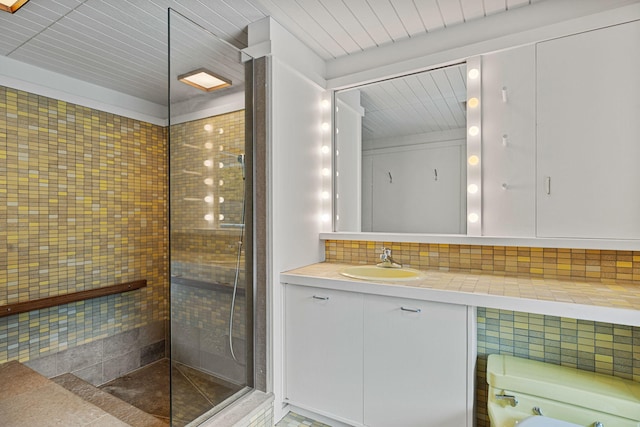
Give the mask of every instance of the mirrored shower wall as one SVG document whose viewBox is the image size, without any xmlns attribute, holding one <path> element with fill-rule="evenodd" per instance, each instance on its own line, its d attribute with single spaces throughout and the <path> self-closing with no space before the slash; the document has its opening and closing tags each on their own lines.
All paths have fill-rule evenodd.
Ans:
<svg viewBox="0 0 640 427">
<path fill-rule="evenodd" d="M 252 290 L 252 279 L 245 274 L 247 262 L 251 262 L 249 227 L 245 228 L 247 203 L 245 197 L 249 192 L 246 167 L 248 157 L 246 127 L 252 116 L 245 108 L 245 84 L 252 81 L 251 75 L 246 76 L 245 69 L 252 69 L 242 64 L 239 49 L 224 42 L 175 11 L 169 10 L 169 78 L 170 98 L 169 155 L 170 254 L 171 376 L 171 421 L 173 426 L 198 425 L 253 386 L 252 369 L 253 363 Z M 178 77 L 204 68 L 231 85 L 221 89 L 204 91 L 179 81 Z"/>
</svg>

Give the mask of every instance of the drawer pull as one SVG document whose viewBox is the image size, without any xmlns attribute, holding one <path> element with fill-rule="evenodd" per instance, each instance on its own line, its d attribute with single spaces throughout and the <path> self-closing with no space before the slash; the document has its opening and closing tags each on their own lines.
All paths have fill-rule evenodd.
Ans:
<svg viewBox="0 0 640 427">
<path fill-rule="evenodd" d="M 326 297 L 313 295 L 313 299 L 325 301 L 330 299 L 328 298 L 330 297 Z"/>
<path fill-rule="evenodd" d="M 420 313 L 421 311 L 422 310 L 418 308 L 414 308 L 404 307 L 402 305 L 401 310 L 404 311 L 416 313 Z"/>
</svg>

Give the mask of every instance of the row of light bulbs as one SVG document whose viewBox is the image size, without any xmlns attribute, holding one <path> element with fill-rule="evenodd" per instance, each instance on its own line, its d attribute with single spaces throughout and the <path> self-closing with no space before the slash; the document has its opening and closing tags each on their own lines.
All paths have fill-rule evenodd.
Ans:
<svg viewBox="0 0 640 427">
<path fill-rule="evenodd" d="M 481 62 L 479 57 L 471 58 L 467 61 L 467 138 L 467 178 L 468 182 L 467 191 L 467 235 L 481 235 L 481 230 L 480 214 L 481 210 L 481 169 L 480 165 L 481 155 L 481 110 L 480 106 L 481 80 Z"/>
<path fill-rule="evenodd" d="M 215 199 L 213 195 L 211 194 L 204 197 L 203 201 L 207 204 L 213 204 Z M 214 221 L 215 217 L 214 213 L 208 213 L 204 216 L 204 220 L 210 223 Z M 203 163 L 206 168 L 214 168 L 214 161 L 211 159 L 206 159 Z M 204 184 L 208 186 L 214 186 L 214 178 L 204 178 Z M 203 128 L 207 132 L 214 132 L 214 127 L 210 124 L 205 124 Z M 212 150 L 214 145 L 212 142 L 205 142 L 204 147 L 209 150 Z M 225 217 L 223 214 L 218 214 L 218 221 L 223 221 Z M 223 204 L 225 200 L 221 195 L 218 199 L 219 204 Z M 225 133 L 223 128 L 219 128 L 217 133 L 221 135 Z M 225 166 L 223 162 L 218 162 L 218 166 L 221 170 Z M 217 182 L 219 186 L 223 186 L 225 181 L 221 179 Z M 224 145 L 219 145 L 219 151 L 224 151 Z"/>
</svg>

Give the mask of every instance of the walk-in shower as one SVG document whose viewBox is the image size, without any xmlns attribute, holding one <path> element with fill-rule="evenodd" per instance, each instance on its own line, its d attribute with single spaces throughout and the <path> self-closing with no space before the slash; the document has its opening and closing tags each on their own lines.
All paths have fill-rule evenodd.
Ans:
<svg viewBox="0 0 640 427">
<path fill-rule="evenodd" d="M 169 142 L 170 270 L 171 363 L 171 425 L 197 425 L 253 386 L 253 282 L 246 272 L 246 264 L 251 262 L 251 253 L 246 244 L 251 228 L 245 227 L 247 198 L 251 191 L 245 168 L 247 157 L 251 155 L 251 131 L 251 111 L 245 105 L 245 85 L 252 83 L 251 68 L 242 62 L 240 51 L 175 11 L 169 10 L 169 101 L 170 107 Z M 178 76 L 207 72 L 223 81 L 225 88 L 207 91 L 179 81 Z"/>
</svg>

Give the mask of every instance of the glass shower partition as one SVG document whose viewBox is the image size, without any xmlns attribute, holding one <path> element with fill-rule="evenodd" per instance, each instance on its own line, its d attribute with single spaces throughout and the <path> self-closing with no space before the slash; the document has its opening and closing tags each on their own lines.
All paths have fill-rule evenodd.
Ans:
<svg viewBox="0 0 640 427">
<path fill-rule="evenodd" d="M 246 197 L 251 191 L 246 168 L 251 156 L 251 101 L 245 102 L 246 93 L 252 94 L 251 64 L 243 63 L 238 48 L 222 40 L 184 16 L 169 9 L 169 166 L 170 252 L 171 418 L 172 426 L 198 425 L 253 386 L 253 360 L 252 295 L 250 227 L 246 227 L 248 201 Z M 221 87 L 210 90 L 208 85 Z"/>
</svg>

